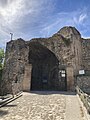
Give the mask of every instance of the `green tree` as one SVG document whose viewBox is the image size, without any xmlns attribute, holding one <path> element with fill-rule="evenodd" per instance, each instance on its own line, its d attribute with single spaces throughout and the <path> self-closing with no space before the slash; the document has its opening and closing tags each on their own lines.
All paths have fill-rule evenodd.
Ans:
<svg viewBox="0 0 90 120">
<path fill-rule="evenodd" d="M 4 62 L 4 49 L 0 48 L 0 82 L 2 79 L 2 73 Z"/>
<path fill-rule="evenodd" d="M 3 68 L 4 60 L 4 49 L 0 48 L 0 70 L 4 69 Z"/>
</svg>

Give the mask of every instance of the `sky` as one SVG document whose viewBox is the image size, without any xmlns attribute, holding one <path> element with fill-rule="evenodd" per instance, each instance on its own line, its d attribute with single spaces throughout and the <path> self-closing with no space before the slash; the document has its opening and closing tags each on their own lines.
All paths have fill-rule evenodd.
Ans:
<svg viewBox="0 0 90 120">
<path fill-rule="evenodd" d="M 79 30 L 82 36 L 83 37 L 85 38 L 90 37 L 90 0 L 0 0 L 0 48 L 5 48 L 6 44 L 6 42 L 10 41 L 10 33 L 13 33 L 13 39 L 21 38 L 25 40 L 29 40 L 33 38 L 48 37 L 52 36 L 55 33 L 65 26 L 72 26 Z"/>
</svg>

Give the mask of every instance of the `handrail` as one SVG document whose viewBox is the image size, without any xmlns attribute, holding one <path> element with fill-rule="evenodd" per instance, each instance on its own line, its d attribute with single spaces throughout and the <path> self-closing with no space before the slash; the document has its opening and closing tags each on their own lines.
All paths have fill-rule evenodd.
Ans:
<svg viewBox="0 0 90 120">
<path fill-rule="evenodd" d="M 84 92 L 77 86 L 76 85 L 76 90 L 78 95 L 79 95 L 80 98 L 87 110 L 90 115 L 90 96 Z"/>
<path fill-rule="evenodd" d="M 20 92 L 15 95 L 12 94 L 12 96 L 11 94 L 9 98 L 1 99 L 0 102 L 0 108 L 13 101 L 18 98 L 22 96 L 22 91 Z M 3 97 L 3 96 L 2 95 L 2 97 Z"/>
</svg>

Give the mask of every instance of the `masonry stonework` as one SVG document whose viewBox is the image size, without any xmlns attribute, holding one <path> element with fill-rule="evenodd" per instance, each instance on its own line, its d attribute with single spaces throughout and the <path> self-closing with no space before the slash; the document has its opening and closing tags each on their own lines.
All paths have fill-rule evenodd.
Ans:
<svg viewBox="0 0 90 120">
<path fill-rule="evenodd" d="M 76 77 L 78 74 L 80 69 L 85 69 L 89 74 L 90 66 L 89 68 L 90 58 L 90 40 L 88 40 L 82 39 L 80 33 L 73 27 L 64 27 L 59 31 L 51 37 L 47 38 L 36 38 L 29 41 L 25 41 L 22 39 L 13 40 L 7 43 L 6 52 L 5 65 L 3 73 L 3 78 L 2 89 L 3 87 L 2 93 L 13 93 L 14 89 L 15 93 L 22 90 L 26 91 L 35 90 L 59 90 L 61 91 L 66 90 L 70 90 L 70 91 L 74 90 L 76 84 L 80 84 L 81 83 L 77 82 Z M 84 57 L 83 56 L 89 56 L 87 57 L 82 58 Z M 15 90 L 15 85 L 17 86 Z"/>
</svg>

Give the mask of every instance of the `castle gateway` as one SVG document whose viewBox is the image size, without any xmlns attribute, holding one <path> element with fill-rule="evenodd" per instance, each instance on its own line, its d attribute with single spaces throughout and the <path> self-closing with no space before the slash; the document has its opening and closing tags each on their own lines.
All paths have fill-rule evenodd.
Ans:
<svg viewBox="0 0 90 120">
<path fill-rule="evenodd" d="M 76 77 L 81 69 L 87 70 L 90 71 L 90 64 L 90 60 L 89 58 L 86 64 L 85 60 L 85 56 L 83 59 L 83 55 L 86 55 L 86 53 L 82 51 L 87 48 L 90 51 L 85 45 L 88 40 L 90 46 L 90 40 L 89 40 L 82 39 L 80 33 L 73 27 L 64 27 L 59 31 L 51 37 L 47 38 L 39 38 L 33 39 L 29 41 L 25 41 L 21 39 L 13 40 L 7 43 L 6 52 L 5 64 L 3 78 L 3 85 L 2 83 L 4 93 L 13 93 L 14 94 L 22 90 L 24 91 L 39 90 L 57 90 L 61 91 L 70 90 L 72 91 L 77 83 Z M 90 83 L 89 86 L 87 87 L 90 87 Z"/>
</svg>

